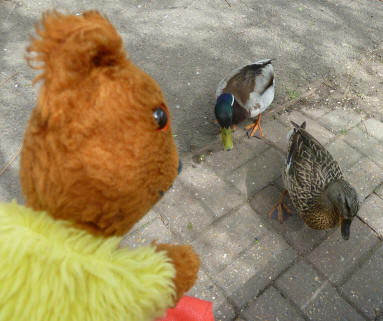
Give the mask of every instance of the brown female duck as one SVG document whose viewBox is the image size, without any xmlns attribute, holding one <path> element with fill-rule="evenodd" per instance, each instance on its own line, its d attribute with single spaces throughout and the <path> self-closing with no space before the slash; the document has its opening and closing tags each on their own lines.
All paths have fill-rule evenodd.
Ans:
<svg viewBox="0 0 383 321">
<path fill-rule="evenodd" d="M 308 226 L 314 229 L 325 229 L 341 225 L 341 233 L 344 240 L 349 239 L 351 222 L 356 215 L 359 209 L 358 197 L 355 190 L 344 178 L 341 170 L 338 164 L 329 152 L 312 136 L 305 130 L 306 121 L 300 126 L 292 122 L 294 128 L 289 132 L 288 139 L 289 143 L 287 155 L 284 168 L 282 173 L 285 189 L 280 200 L 270 211 L 269 215 L 273 212 L 275 208 L 278 208 L 278 218 L 282 221 L 282 207 L 287 209 L 287 207 L 283 202 L 284 195 L 288 192 L 295 208 Z"/>
</svg>

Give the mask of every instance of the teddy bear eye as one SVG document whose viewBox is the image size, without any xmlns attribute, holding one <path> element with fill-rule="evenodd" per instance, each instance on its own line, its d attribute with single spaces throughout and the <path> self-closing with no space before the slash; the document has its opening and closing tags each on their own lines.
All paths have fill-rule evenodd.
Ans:
<svg viewBox="0 0 383 321">
<path fill-rule="evenodd" d="M 168 125 L 168 117 L 167 113 L 165 109 L 161 107 L 157 107 L 153 112 L 153 116 L 157 122 L 159 126 L 158 129 L 166 129 L 167 123 Z"/>
</svg>

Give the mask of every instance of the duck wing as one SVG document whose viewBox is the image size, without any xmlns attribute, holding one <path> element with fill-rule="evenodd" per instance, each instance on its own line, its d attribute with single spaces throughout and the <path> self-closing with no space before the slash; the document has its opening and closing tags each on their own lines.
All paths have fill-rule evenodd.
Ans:
<svg viewBox="0 0 383 321">
<path fill-rule="evenodd" d="M 342 172 L 338 164 L 329 152 L 311 135 L 305 129 L 305 122 L 300 126 L 294 123 L 294 128 L 289 140 L 288 152 L 284 172 L 284 181 L 293 201 L 295 207 L 300 213 L 308 211 L 314 206 L 315 200 L 319 197 L 321 193 L 330 182 L 334 180 L 343 178 Z"/>
<path fill-rule="evenodd" d="M 274 98 L 274 74 L 273 67 L 271 63 L 271 59 L 268 59 L 259 61 L 233 70 L 230 75 L 221 81 L 218 86 L 216 93 L 217 97 L 223 93 L 231 93 L 235 98 L 239 105 L 251 113 L 251 117 L 254 117 L 265 110 L 271 103 Z"/>
</svg>

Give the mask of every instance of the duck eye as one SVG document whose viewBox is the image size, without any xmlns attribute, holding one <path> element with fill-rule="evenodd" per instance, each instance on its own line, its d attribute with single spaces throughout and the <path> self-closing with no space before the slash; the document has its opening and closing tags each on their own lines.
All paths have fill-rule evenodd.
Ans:
<svg viewBox="0 0 383 321">
<path fill-rule="evenodd" d="M 168 117 L 167 112 L 164 108 L 160 107 L 157 107 L 153 112 L 153 116 L 157 122 L 159 126 L 158 129 L 163 130 L 167 128 L 168 121 Z"/>
</svg>

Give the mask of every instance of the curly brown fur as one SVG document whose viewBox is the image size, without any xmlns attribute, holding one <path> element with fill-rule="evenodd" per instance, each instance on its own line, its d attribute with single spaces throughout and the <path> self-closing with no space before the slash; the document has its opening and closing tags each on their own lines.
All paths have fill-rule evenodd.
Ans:
<svg viewBox="0 0 383 321">
<path fill-rule="evenodd" d="M 54 217 L 72 221 L 75 225 L 103 235 L 121 235 L 127 232 L 154 204 L 160 197 L 160 193 L 168 190 L 177 174 L 178 156 L 170 125 L 166 131 L 158 131 L 158 124 L 153 116 L 153 110 L 159 106 L 167 108 L 163 94 L 154 80 L 126 58 L 120 37 L 110 22 L 96 12 L 88 12 L 81 16 L 65 15 L 54 12 L 43 15 L 43 29 L 36 28 L 40 39 L 33 39 L 28 50 L 37 54 L 28 58 L 31 64 L 37 61 L 43 64 L 38 67 L 44 71 L 37 79 L 44 79 L 38 103 L 32 114 L 25 134 L 21 159 L 21 181 L 27 205 L 37 210 L 46 210 Z"/>
<path fill-rule="evenodd" d="M 156 245 L 158 251 L 166 251 L 169 258 L 171 258 L 173 264 L 176 270 L 176 274 L 174 282 L 176 289 L 176 301 L 178 301 L 183 295 L 186 292 L 191 288 L 196 281 L 200 263 L 199 257 L 195 253 L 192 247 L 188 245 L 157 244 L 153 243 Z"/>
</svg>

